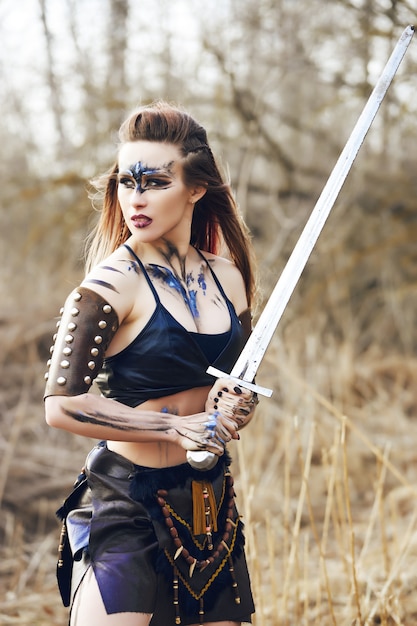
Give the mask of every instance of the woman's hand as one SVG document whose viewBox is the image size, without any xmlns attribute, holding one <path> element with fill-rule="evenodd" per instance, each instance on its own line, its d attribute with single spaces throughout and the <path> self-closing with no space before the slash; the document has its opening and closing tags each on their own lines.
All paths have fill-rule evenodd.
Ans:
<svg viewBox="0 0 417 626">
<path fill-rule="evenodd" d="M 233 438 L 239 438 L 237 431 L 238 426 L 235 420 L 229 418 L 216 411 L 212 411 L 186 416 L 174 416 L 172 425 L 174 430 L 174 438 L 181 447 L 186 450 L 206 450 L 220 456 L 224 453 L 225 445 Z"/>
<path fill-rule="evenodd" d="M 236 424 L 239 430 L 249 423 L 253 417 L 255 409 L 258 403 L 257 394 L 235 383 L 229 379 L 223 379 L 219 378 L 215 383 L 209 393 L 205 407 L 207 412 L 212 413 L 218 411 L 223 417 L 227 417 L 233 420 Z"/>
</svg>

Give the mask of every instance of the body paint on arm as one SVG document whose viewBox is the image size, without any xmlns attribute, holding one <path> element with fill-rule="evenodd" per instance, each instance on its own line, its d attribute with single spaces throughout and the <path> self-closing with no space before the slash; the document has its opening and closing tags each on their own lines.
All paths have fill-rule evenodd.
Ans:
<svg viewBox="0 0 417 626">
<path fill-rule="evenodd" d="M 156 432 L 171 438 L 172 442 L 178 443 L 185 449 L 210 449 L 214 452 L 223 453 L 223 433 L 214 431 L 207 421 L 207 414 L 203 413 L 185 417 L 163 412 L 145 411 L 138 412 L 136 420 L 132 416 L 132 412 L 126 409 L 126 413 L 121 409 L 112 404 L 108 412 L 101 409 L 89 409 L 71 406 L 73 398 L 67 398 L 62 405 L 62 410 L 65 415 L 80 423 L 100 427 L 111 428 L 114 432 L 129 433 L 131 438 L 136 432 L 144 434 L 137 441 L 158 441 L 159 437 L 155 439 Z M 179 442 L 177 436 L 184 438 Z M 184 443 L 184 439 L 190 443 Z"/>
<path fill-rule="evenodd" d="M 119 292 L 114 286 L 107 282 L 99 279 L 87 278 L 83 281 L 86 283 L 96 284 L 116 292 L 116 293 L 120 293 Z"/>
<path fill-rule="evenodd" d="M 119 293 L 118 289 L 112 284 L 104 280 L 96 278 L 91 278 L 87 276 L 84 281 L 85 283 L 89 283 L 98 285 L 113 291 Z M 100 265 L 99 269 L 111 272 L 115 272 L 122 275 L 125 273 L 120 270 L 114 267 L 107 265 Z"/>
</svg>

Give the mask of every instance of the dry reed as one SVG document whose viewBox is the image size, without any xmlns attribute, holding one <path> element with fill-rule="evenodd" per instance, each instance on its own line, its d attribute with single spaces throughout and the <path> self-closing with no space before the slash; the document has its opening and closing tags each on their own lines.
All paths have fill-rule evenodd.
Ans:
<svg viewBox="0 0 417 626">
<path fill-rule="evenodd" d="M 417 359 L 399 349 L 385 351 L 369 339 L 367 322 L 353 319 L 343 302 L 344 289 L 336 280 L 347 268 L 336 264 L 329 280 L 333 306 L 343 321 L 333 334 L 328 332 L 329 317 L 314 309 L 314 302 L 324 296 L 320 282 L 303 296 L 306 308 L 293 315 L 273 341 L 258 375 L 259 383 L 273 387 L 273 397 L 260 403 L 256 419 L 242 433 L 241 441 L 231 446 L 239 507 L 246 525 L 247 552 L 257 608 L 253 626 L 372 626 L 377 624 L 411 626 L 417 622 L 417 576 L 414 564 L 417 556 L 416 424 L 413 419 L 417 406 Z M 55 559 L 59 528 L 53 514 L 72 483 L 92 443 L 46 427 L 42 412 L 42 381 L 51 324 L 32 325 L 33 310 L 15 317 L 10 315 L 0 329 L 0 338 L 3 347 L 1 377 L 0 496 L 2 511 L 0 519 L 0 624 L 17 624 L 21 626 L 65 626 L 67 612 L 61 605 L 55 582 Z M 388 295 L 403 336 L 409 340 L 410 320 L 402 314 L 401 303 L 413 294 L 404 288 Z M 55 311 L 36 311 L 37 319 L 50 319 Z M 371 298 L 364 298 L 363 310 L 374 310 Z M 375 324 L 386 322 L 375 313 Z M 361 260 L 353 256 L 350 262 L 358 264 Z"/>
</svg>

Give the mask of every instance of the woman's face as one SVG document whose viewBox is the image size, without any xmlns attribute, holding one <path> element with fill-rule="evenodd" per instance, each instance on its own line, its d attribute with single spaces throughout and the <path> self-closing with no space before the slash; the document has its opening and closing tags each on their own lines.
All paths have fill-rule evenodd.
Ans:
<svg viewBox="0 0 417 626">
<path fill-rule="evenodd" d="M 161 240 L 178 243 L 190 240 L 191 221 L 195 202 L 195 192 L 184 184 L 182 175 L 181 156 L 176 145 L 142 140 L 124 144 L 119 151 L 118 198 L 126 224 L 135 240 L 142 243 L 156 243 Z"/>
</svg>

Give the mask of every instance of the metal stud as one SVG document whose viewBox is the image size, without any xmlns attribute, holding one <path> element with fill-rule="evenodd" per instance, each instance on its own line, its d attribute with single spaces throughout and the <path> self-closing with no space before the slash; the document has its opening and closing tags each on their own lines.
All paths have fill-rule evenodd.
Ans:
<svg viewBox="0 0 417 626">
<path fill-rule="evenodd" d="M 62 386 L 66 384 L 67 380 L 66 378 L 61 376 L 62 377 L 58 377 L 57 380 L 58 385 L 60 385 Z"/>
<path fill-rule="evenodd" d="M 70 366 L 70 362 L 67 360 L 62 360 L 60 364 L 61 367 L 65 369 L 68 369 Z"/>
<path fill-rule="evenodd" d="M 47 381 L 49 377 L 49 373 L 47 371 L 44 376 L 45 381 Z"/>
<path fill-rule="evenodd" d="M 74 300 L 78 302 L 79 301 L 82 299 L 82 294 L 78 293 L 80 292 L 75 292 L 74 296 Z"/>
<path fill-rule="evenodd" d="M 64 307 L 61 307 L 59 313 L 61 315 L 62 315 L 64 311 Z"/>
<path fill-rule="evenodd" d="M 71 314 L 74 318 L 75 317 L 79 315 L 79 309 L 75 307 L 74 306 L 71 310 Z"/>
<path fill-rule="evenodd" d="M 70 356 L 72 353 L 72 348 L 71 348 L 68 346 L 67 346 L 62 350 L 64 351 L 62 351 L 65 356 Z"/>
<path fill-rule="evenodd" d="M 84 378 L 84 382 L 87 384 L 91 384 L 92 380 L 90 376 L 85 376 Z"/>
<path fill-rule="evenodd" d="M 48 359 L 47 364 L 48 367 L 50 367 L 52 360 L 50 359 Z"/>
<path fill-rule="evenodd" d="M 107 322 L 103 321 L 105 320 L 100 320 L 102 321 L 99 321 L 98 325 L 100 329 L 105 329 L 107 326 Z"/>
<path fill-rule="evenodd" d="M 99 349 L 95 347 L 93 347 L 92 349 L 91 347 L 90 354 L 95 357 L 98 356 L 99 352 Z"/>
<path fill-rule="evenodd" d="M 65 341 L 68 343 L 72 343 L 74 339 L 73 335 L 69 334 L 65 336 Z"/>
<path fill-rule="evenodd" d="M 88 368 L 92 370 L 94 370 L 96 365 L 95 362 L 96 361 L 89 361 L 88 364 Z"/>
<path fill-rule="evenodd" d="M 59 319 L 56 324 L 56 328 L 59 328 L 60 327 L 60 323 L 61 323 Z"/>
<path fill-rule="evenodd" d="M 101 344 L 103 340 L 102 336 L 98 335 L 96 337 L 95 335 L 94 342 L 97 344 Z"/>
<path fill-rule="evenodd" d="M 50 353 L 51 354 L 52 354 L 54 350 L 54 346 L 51 346 L 49 351 Z"/>
<path fill-rule="evenodd" d="M 103 312 L 107 314 L 108 314 L 112 311 L 112 307 L 108 304 L 107 304 L 103 306 Z"/>
<path fill-rule="evenodd" d="M 77 324 L 73 323 L 75 322 L 70 322 L 67 327 L 69 331 L 73 331 L 77 328 Z"/>
<path fill-rule="evenodd" d="M 57 337 L 57 333 L 55 333 L 52 338 L 54 342 L 56 341 Z"/>
</svg>

